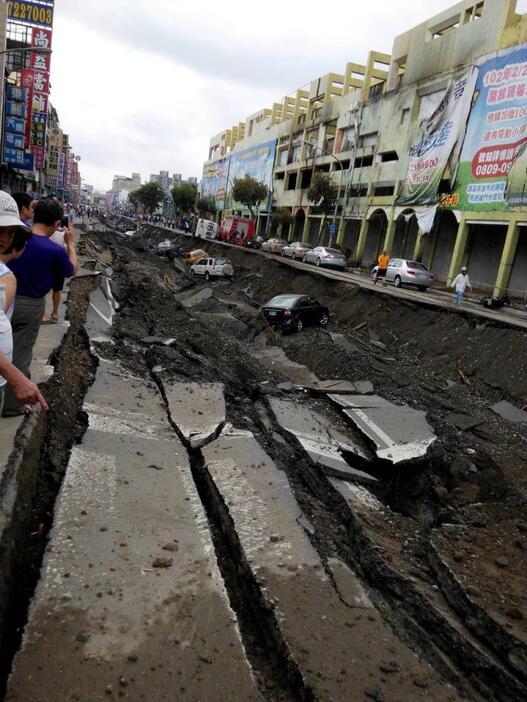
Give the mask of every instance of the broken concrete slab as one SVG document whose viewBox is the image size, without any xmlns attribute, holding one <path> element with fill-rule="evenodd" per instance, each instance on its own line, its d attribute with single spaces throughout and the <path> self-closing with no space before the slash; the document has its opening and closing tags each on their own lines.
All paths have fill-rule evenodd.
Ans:
<svg viewBox="0 0 527 702">
<path fill-rule="evenodd" d="M 250 434 L 242 436 L 223 436 L 203 449 L 207 476 L 221 497 L 226 521 L 232 522 L 232 527 L 245 569 L 249 569 L 267 608 L 272 615 L 284 645 L 282 652 L 300 672 L 310 698 L 322 701 L 366 699 L 373 679 L 378 680 L 381 667 L 389 661 L 397 661 L 389 675 L 383 676 L 381 699 L 411 702 L 422 700 L 422 689 L 414 685 L 414 679 L 424 680 L 430 699 L 459 700 L 454 690 L 446 685 L 425 661 L 402 642 L 373 606 L 358 576 L 337 557 L 324 564 L 307 536 L 314 528 L 297 505 L 286 477 Z"/>
<path fill-rule="evenodd" d="M 289 359 L 284 350 L 278 347 L 255 344 L 251 351 L 253 356 L 272 370 L 280 373 L 294 383 L 300 386 L 308 386 L 316 384 L 319 380 L 316 375 L 309 370 L 305 365 L 299 364 Z"/>
<path fill-rule="evenodd" d="M 444 421 L 449 424 L 457 428 L 462 431 L 467 431 L 483 423 L 483 420 L 474 417 L 463 413 L 455 412 L 450 412 L 444 417 Z"/>
<path fill-rule="evenodd" d="M 412 408 L 407 405 L 396 405 L 378 396 L 355 396 L 329 395 L 331 399 L 342 408 L 343 413 L 354 423 L 357 428 L 375 444 L 377 456 L 394 464 L 406 461 L 414 460 L 424 457 L 429 447 L 435 442 L 437 437 L 426 419 L 426 413 Z"/>
<path fill-rule="evenodd" d="M 329 420 L 305 406 L 296 402 L 271 397 L 267 399 L 275 418 L 280 427 L 289 434 L 295 437 L 312 461 L 321 467 L 326 474 L 346 479 L 370 482 L 375 482 L 376 478 L 364 471 L 352 467 L 343 457 L 342 451 L 358 458 L 361 462 L 367 462 L 369 458 L 360 447 L 331 427 Z"/>
<path fill-rule="evenodd" d="M 226 409 L 223 384 L 217 383 L 173 383 L 163 379 L 161 383 L 167 400 L 170 419 L 177 428 L 183 438 L 191 448 L 198 448 L 204 445 L 217 435 L 225 423 L 226 417 Z"/>
<path fill-rule="evenodd" d="M 508 401 L 501 401 L 489 407 L 492 411 L 508 421 L 515 423 L 527 423 L 527 412 L 521 410 Z"/>
<path fill-rule="evenodd" d="M 192 308 L 209 299 L 213 296 L 213 291 L 211 287 L 207 286 L 200 289 L 189 296 L 181 296 L 179 299 L 184 308 Z"/>
<path fill-rule="evenodd" d="M 80 445 L 73 449 L 55 511 L 55 517 L 39 583 L 32 601 L 21 647 L 15 659 L 6 700 L 53 702 L 72 700 L 99 701 L 124 696 L 130 700 L 172 701 L 176 699 L 231 701 L 233 688 L 240 699 L 262 702 L 242 644 L 238 627 L 217 565 L 207 519 L 191 475 L 187 453 L 170 426 L 157 388 L 114 364 L 101 361 L 85 407 L 91 424 Z M 151 436 L 123 431 L 123 427 L 140 426 L 145 416 L 150 418 Z M 93 406 L 107 412 L 105 421 L 91 422 Z"/>
<path fill-rule="evenodd" d="M 334 394 L 336 393 L 341 395 L 350 394 L 356 395 L 357 394 L 372 394 L 374 391 L 374 385 L 369 381 L 358 381 L 354 382 L 346 380 L 318 380 L 317 382 L 311 385 L 301 386 L 314 393 L 323 394 Z"/>
</svg>

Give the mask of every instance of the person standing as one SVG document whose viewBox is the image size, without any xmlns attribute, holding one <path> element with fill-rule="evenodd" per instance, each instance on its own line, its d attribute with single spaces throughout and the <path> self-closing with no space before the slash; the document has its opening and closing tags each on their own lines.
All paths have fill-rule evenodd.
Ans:
<svg viewBox="0 0 527 702">
<path fill-rule="evenodd" d="M 37 386 L 26 378 L 12 363 L 13 342 L 11 320 L 14 308 L 14 302 L 16 291 L 16 278 L 6 264 L 17 258 L 22 254 L 30 235 L 30 231 L 19 221 L 16 225 L 13 218 L 10 225 L 5 211 L 9 206 L 9 197 L 5 192 L 0 192 L 0 200 L 8 204 L 4 208 L 3 217 L 0 217 L 0 415 L 3 407 L 6 384 L 9 384 L 14 395 L 20 402 L 31 404 L 40 402 L 43 409 L 47 409 L 47 405 Z"/>
<path fill-rule="evenodd" d="M 78 266 L 73 230 L 70 226 L 64 232 L 65 249 L 50 240 L 53 233 L 60 227 L 62 212 L 60 205 L 50 199 L 42 199 L 35 205 L 33 230 L 26 247 L 19 259 L 8 263 L 17 280 L 17 292 L 12 322 L 14 348 L 13 349 L 13 364 L 29 379 L 33 348 L 37 338 L 45 307 L 45 297 L 58 283 L 62 278 L 70 278 L 76 273 Z M 7 389 L 2 416 L 15 416 L 23 413 L 24 409 L 11 391 Z M 1 223 L 1 206 L 3 201 L 0 196 L 0 225 Z"/>
<path fill-rule="evenodd" d="M 466 288 L 472 289 L 472 288 L 466 267 L 462 267 L 460 272 L 452 282 L 452 286 L 455 290 L 455 298 L 454 303 L 457 305 L 461 305 L 464 295 Z"/>
<path fill-rule="evenodd" d="M 31 230 L 33 222 L 33 212 L 35 203 L 29 193 L 19 192 L 12 195 L 18 207 L 20 218 L 24 225 Z"/>
<path fill-rule="evenodd" d="M 374 284 L 376 284 L 379 278 L 383 281 L 382 284 L 385 285 L 385 280 L 388 266 L 390 261 L 390 257 L 386 251 L 383 251 L 378 258 L 377 265 L 377 272 L 375 277 Z"/>
</svg>

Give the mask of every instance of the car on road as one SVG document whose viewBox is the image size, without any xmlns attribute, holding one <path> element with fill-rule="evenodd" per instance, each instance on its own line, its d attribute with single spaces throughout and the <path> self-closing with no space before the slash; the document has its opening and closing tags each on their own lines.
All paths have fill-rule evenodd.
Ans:
<svg viewBox="0 0 527 702">
<path fill-rule="evenodd" d="M 155 253 L 158 255 L 167 255 L 174 247 L 174 243 L 169 240 L 165 240 L 158 243 L 155 249 Z"/>
<path fill-rule="evenodd" d="M 271 238 L 264 242 L 261 247 L 261 250 L 266 252 L 280 254 L 284 246 L 287 246 L 288 242 L 283 239 L 275 238 Z"/>
<path fill-rule="evenodd" d="M 289 244 L 283 247 L 281 252 L 282 256 L 291 258 L 294 260 L 302 260 L 306 252 L 313 249 L 312 245 L 298 241 Z"/>
<path fill-rule="evenodd" d="M 304 253 L 303 261 L 307 263 L 311 263 L 319 267 L 323 266 L 337 268 L 344 270 L 347 264 L 345 256 L 340 250 L 321 246 L 318 246 Z"/>
<path fill-rule="evenodd" d="M 230 260 L 226 258 L 202 258 L 192 265 L 190 269 L 191 274 L 197 276 L 203 276 L 207 280 L 213 277 L 221 277 L 230 278 L 234 275 L 234 270 Z"/>
<path fill-rule="evenodd" d="M 263 236 L 257 236 L 252 239 L 247 240 L 246 245 L 247 248 L 258 249 L 260 249 L 265 240 Z"/>
<path fill-rule="evenodd" d="M 261 310 L 265 319 L 271 326 L 281 328 L 285 330 L 301 331 L 304 326 L 313 325 L 318 325 L 324 327 L 329 323 L 330 315 L 328 308 L 324 306 L 314 297 L 302 295 L 285 294 L 273 297 L 269 302 L 262 306 Z"/>
<path fill-rule="evenodd" d="M 194 249 L 190 251 L 186 254 L 185 262 L 190 266 L 194 264 L 200 260 L 200 259 L 208 257 L 208 254 L 202 249 Z"/>
<path fill-rule="evenodd" d="M 399 288 L 405 285 L 410 285 L 416 287 L 423 292 L 434 283 L 434 274 L 422 263 L 410 260 L 399 258 L 394 258 L 389 262 L 385 278 L 386 282 L 392 283 Z M 373 280 L 376 280 L 378 266 L 375 266 L 372 270 L 371 275 Z"/>
</svg>

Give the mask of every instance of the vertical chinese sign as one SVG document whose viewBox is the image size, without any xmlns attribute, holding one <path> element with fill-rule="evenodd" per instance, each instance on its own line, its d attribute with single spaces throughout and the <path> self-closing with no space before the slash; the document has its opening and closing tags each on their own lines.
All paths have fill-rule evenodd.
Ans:
<svg viewBox="0 0 527 702">
<path fill-rule="evenodd" d="M 41 170 L 44 164 L 46 144 L 46 131 L 50 85 L 50 53 L 52 45 L 53 9 L 53 0 L 44 0 L 38 3 L 31 0 L 24 0 L 19 2 L 8 2 L 8 28 L 14 37 L 19 36 L 22 30 L 26 43 L 34 50 L 29 52 L 29 67 L 20 69 L 20 85 L 23 92 L 25 110 L 24 143 L 26 157 L 30 154 L 34 165 L 37 170 Z M 42 49 L 45 53 L 38 53 Z"/>
<path fill-rule="evenodd" d="M 458 199 L 460 208 L 464 210 L 505 210 L 525 207 L 527 203 L 527 44 L 514 49 L 504 51 L 489 59 L 483 59 L 479 66 L 479 75 L 475 90 L 472 109 L 461 156 L 454 196 Z"/>
</svg>

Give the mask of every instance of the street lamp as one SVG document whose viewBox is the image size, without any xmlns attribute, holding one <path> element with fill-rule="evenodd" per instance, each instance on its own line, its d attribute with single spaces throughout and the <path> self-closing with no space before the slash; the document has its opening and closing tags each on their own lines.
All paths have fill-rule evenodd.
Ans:
<svg viewBox="0 0 527 702">
<path fill-rule="evenodd" d="M 0 51 L 0 55 L 6 55 L 12 53 L 33 53 L 43 55 L 48 55 L 52 53 L 52 49 L 48 47 L 11 47 L 11 48 Z"/>
</svg>

